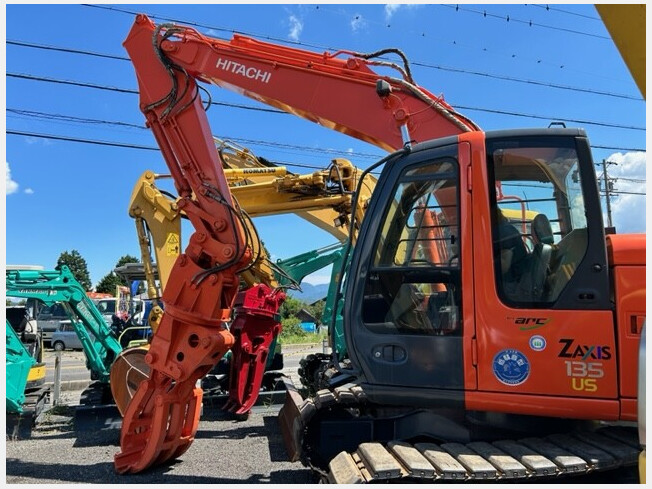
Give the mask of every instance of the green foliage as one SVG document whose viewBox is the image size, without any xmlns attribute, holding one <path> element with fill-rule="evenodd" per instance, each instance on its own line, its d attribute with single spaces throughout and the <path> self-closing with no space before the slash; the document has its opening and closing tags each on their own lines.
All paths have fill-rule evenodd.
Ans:
<svg viewBox="0 0 652 489">
<path fill-rule="evenodd" d="M 118 275 L 113 272 L 110 272 L 102 278 L 98 283 L 96 287 L 96 292 L 101 293 L 107 293 L 115 295 L 117 286 L 121 286 L 125 285 L 125 281 L 121 279 Z"/>
<path fill-rule="evenodd" d="M 313 304 L 306 307 L 306 309 L 316 320 L 316 325 L 322 324 L 322 317 L 325 305 L 325 300 L 319 300 Z"/>
<path fill-rule="evenodd" d="M 285 301 L 280 308 L 280 312 L 282 319 L 290 318 L 295 316 L 301 309 L 306 307 L 305 303 L 298 299 L 288 296 Z"/>
<path fill-rule="evenodd" d="M 115 266 L 115 268 L 125 265 L 129 263 L 140 263 L 139 259 L 131 255 L 123 255 L 118 261 Z"/>
<path fill-rule="evenodd" d="M 301 344 L 321 344 L 322 342 L 327 336 L 325 333 L 311 333 L 303 332 L 303 334 L 299 336 L 289 336 L 282 337 L 282 345 Z"/>
<path fill-rule="evenodd" d="M 307 332 L 301 327 L 301 323 L 299 319 L 295 317 L 291 317 L 283 319 L 281 322 L 282 326 L 282 330 L 280 336 L 282 343 L 286 339 L 290 337 L 302 337 L 307 336 Z"/>
<path fill-rule="evenodd" d="M 73 250 L 70 252 L 66 251 L 62 252 L 58 259 L 55 269 L 59 270 L 64 265 L 68 266 L 68 267 L 75 278 L 86 291 L 91 291 L 92 285 L 89 274 L 86 261 L 77 250 Z"/>
<path fill-rule="evenodd" d="M 115 294 L 117 286 L 128 286 L 127 281 L 111 271 L 99 281 L 96 287 L 96 292 L 101 293 L 106 293 Z M 131 255 L 123 255 L 117 262 L 114 269 L 129 263 L 140 263 L 139 259 Z M 139 291 L 144 288 L 143 284 L 140 284 Z"/>
</svg>

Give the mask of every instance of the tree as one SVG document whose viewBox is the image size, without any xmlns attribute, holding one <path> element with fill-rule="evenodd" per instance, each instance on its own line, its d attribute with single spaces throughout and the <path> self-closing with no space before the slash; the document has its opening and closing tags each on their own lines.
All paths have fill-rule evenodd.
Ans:
<svg viewBox="0 0 652 489">
<path fill-rule="evenodd" d="M 286 300 L 285 300 L 280 309 L 280 314 L 282 319 L 286 319 L 291 317 L 295 317 L 300 310 L 306 306 L 305 303 L 298 299 L 290 296 L 287 296 Z"/>
<path fill-rule="evenodd" d="M 327 322 L 331 320 L 331 318 L 323 318 L 322 317 L 324 310 L 325 304 L 325 300 L 320 300 L 310 305 L 306 308 L 309 313 L 316 319 L 316 324 L 322 324 L 322 319 L 325 319 Z"/>
<path fill-rule="evenodd" d="M 115 272 L 111 271 L 99 280 L 95 290 L 100 293 L 104 293 L 115 294 L 117 286 L 127 286 L 129 285 L 126 280 L 118 276 Z M 114 269 L 129 263 L 139 263 L 139 259 L 130 255 L 123 255 L 117 262 Z"/>
<path fill-rule="evenodd" d="M 129 263 L 139 263 L 140 261 L 139 259 L 131 255 L 125 255 L 120 258 L 116 264 L 115 268 L 125 265 Z"/>
<path fill-rule="evenodd" d="M 64 264 L 68 267 L 75 278 L 86 291 L 90 291 L 92 287 L 90 277 L 85 259 L 81 255 L 78 251 L 73 249 L 71 252 L 66 251 L 62 252 L 57 261 L 56 270 L 60 270 Z"/>
<path fill-rule="evenodd" d="M 101 293 L 107 293 L 115 295 L 117 286 L 125 285 L 123 280 L 118 275 L 111 271 L 102 278 L 98 283 L 96 287 L 96 292 Z"/>
</svg>

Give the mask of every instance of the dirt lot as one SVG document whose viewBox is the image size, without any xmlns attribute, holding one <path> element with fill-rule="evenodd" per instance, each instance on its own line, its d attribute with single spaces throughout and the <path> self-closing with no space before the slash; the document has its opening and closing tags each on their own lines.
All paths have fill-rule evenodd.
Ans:
<svg viewBox="0 0 652 489">
<path fill-rule="evenodd" d="M 278 424 L 277 413 L 280 406 L 258 406 L 246 421 L 235 421 L 218 408 L 204 408 L 195 441 L 184 455 L 169 465 L 155 467 L 143 473 L 131 475 L 119 475 L 114 471 L 113 458 L 119 450 L 119 429 L 87 431 L 75 431 L 73 414 L 74 406 L 78 403 L 81 391 L 62 391 L 61 404 L 42 418 L 32 433 L 31 440 L 6 441 L 6 482 L 12 484 L 128 483 L 139 484 L 165 483 L 170 484 L 285 483 L 310 483 L 314 481 L 310 471 L 298 463 L 288 462 Z M 298 349 L 287 350 L 288 375 L 294 380 L 298 360 L 305 352 Z"/>
</svg>

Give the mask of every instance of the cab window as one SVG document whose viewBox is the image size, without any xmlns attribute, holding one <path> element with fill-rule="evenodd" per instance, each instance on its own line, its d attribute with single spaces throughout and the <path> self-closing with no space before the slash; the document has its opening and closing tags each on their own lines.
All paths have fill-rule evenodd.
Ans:
<svg viewBox="0 0 652 489">
<path fill-rule="evenodd" d="M 373 262 L 365 286 L 365 306 L 363 310 L 363 320 L 367 328 L 378 333 L 424 334 L 431 335 L 459 333 L 459 311 L 461 297 L 459 279 L 459 228 L 458 163 L 450 157 L 407 168 L 402 174 L 387 208 L 373 257 Z"/>
<path fill-rule="evenodd" d="M 512 140 L 504 143 L 496 142 L 488 145 L 488 161 L 492 199 L 492 228 L 496 284 L 499 295 L 504 303 L 517 307 L 547 307 L 557 300 L 575 273 L 587 250 L 588 244 L 587 222 L 577 153 L 572 139 L 556 140 L 554 145 L 535 139 L 517 144 Z"/>
</svg>

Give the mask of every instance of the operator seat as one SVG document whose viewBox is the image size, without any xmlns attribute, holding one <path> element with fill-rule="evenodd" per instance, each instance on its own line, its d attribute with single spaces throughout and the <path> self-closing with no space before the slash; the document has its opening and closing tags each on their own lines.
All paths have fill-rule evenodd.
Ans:
<svg viewBox="0 0 652 489">
<path fill-rule="evenodd" d="M 546 215 L 540 213 L 535 216 L 531 224 L 531 229 L 534 246 L 531 257 L 531 265 L 532 295 L 534 300 L 540 301 L 544 299 L 545 287 L 554 248 L 554 238 L 551 225 Z"/>
</svg>

